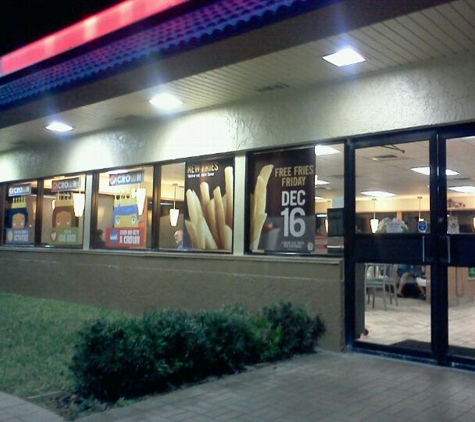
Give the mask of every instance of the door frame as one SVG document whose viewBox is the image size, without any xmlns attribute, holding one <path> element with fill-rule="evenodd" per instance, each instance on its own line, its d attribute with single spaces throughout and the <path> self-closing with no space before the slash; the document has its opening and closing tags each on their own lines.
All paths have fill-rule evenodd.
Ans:
<svg viewBox="0 0 475 422">
<path fill-rule="evenodd" d="M 447 227 L 446 206 L 446 186 L 445 171 L 442 176 L 437 169 L 445 166 L 445 155 L 443 162 L 438 158 L 445 152 L 438 138 L 438 131 L 434 129 L 385 134 L 381 134 L 355 139 L 348 139 L 345 148 L 345 206 L 347 213 L 345 244 L 345 271 L 346 275 L 345 300 L 346 317 L 345 338 L 346 342 L 351 348 L 400 356 L 404 356 L 436 362 L 443 365 L 446 361 L 448 343 L 447 326 L 448 322 L 447 297 L 447 273 L 438 265 L 442 251 L 439 240 L 442 227 Z M 429 142 L 430 190 L 430 216 L 431 232 L 426 234 L 395 234 L 374 236 L 370 234 L 356 234 L 354 229 L 356 222 L 356 208 L 355 204 L 356 190 L 356 150 L 364 148 L 407 143 L 426 140 Z M 430 285 L 434 298 L 431 302 L 431 351 L 396 348 L 392 346 L 359 342 L 356 337 L 356 265 L 364 262 L 376 262 L 422 264 L 431 266 L 431 279 L 439 281 Z M 404 247 L 400 248 L 403 241 Z"/>
<path fill-rule="evenodd" d="M 448 258 L 458 251 L 457 245 L 461 244 L 475 247 L 475 235 L 470 236 L 451 237 L 447 233 L 447 179 L 445 173 L 447 162 L 447 140 L 454 138 L 461 138 L 475 135 L 475 123 L 451 125 L 425 130 L 410 130 L 396 133 L 380 134 L 357 138 L 347 138 L 345 145 L 345 263 L 345 341 L 348 348 L 362 352 L 389 355 L 406 359 L 423 360 L 442 365 L 455 366 L 475 370 L 475 358 L 452 356 L 449 351 L 448 290 L 448 267 L 453 265 Z M 357 252 L 355 246 L 362 244 L 365 240 L 371 242 L 372 235 L 359 235 L 355 234 L 356 214 L 355 203 L 356 191 L 355 174 L 356 170 L 355 159 L 356 150 L 361 148 L 418 141 L 429 139 L 430 191 L 430 218 L 431 230 L 429 234 L 410 236 L 404 235 L 405 239 L 415 243 L 420 238 L 425 244 L 425 255 L 422 262 L 431 266 L 431 351 L 419 351 L 369 343 L 359 342 L 356 338 L 355 322 L 356 312 L 356 264 L 365 259 L 365 255 Z M 385 239 L 373 240 L 373 245 L 379 242 L 381 248 L 393 242 L 401 240 L 403 236 L 394 235 Z M 466 258 L 457 266 L 475 266 L 475 257 L 472 262 Z M 410 263 L 418 260 L 411 256 L 406 258 L 406 262 Z M 389 257 L 384 254 L 374 257 L 381 260 Z"/>
</svg>

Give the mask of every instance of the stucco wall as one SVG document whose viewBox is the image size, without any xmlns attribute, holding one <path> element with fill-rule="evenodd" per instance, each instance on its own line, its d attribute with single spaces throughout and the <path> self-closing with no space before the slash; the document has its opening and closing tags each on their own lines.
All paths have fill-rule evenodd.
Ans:
<svg viewBox="0 0 475 422">
<path fill-rule="evenodd" d="M 343 349 L 343 269 L 341 260 L 335 259 L 215 256 L 198 254 L 110 253 L 79 251 L 55 251 L 47 250 L 29 251 L 1 250 L 0 255 L 0 291 L 58 300 L 63 300 L 140 313 L 146 310 L 167 308 L 192 310 L 215 309 L 225 304 L 244 304 L 254 311 L 262 306 L 286 300 L 307 306 L 311 313 L 319 313 L 326 323 L 327 333 L 320 344 L 323 348 L 339 351 Z"/>
<path fill-rule="evenodd" d="M 0 181 L 33 178 L 148 162 L 178 159 L 195 156 L 301 143 L 401 129 L 475 120 L 475 80 L 473 73 L 475 58 L 468 55 L 454 57 L 441 61 L 427 61 L 424 65 L 402 68 L 389 72 L 306 89 L 261 96 L 245 101 L 180 117 L 120 128 L 113 131 L 91 134 L 34 150 L 6 152 L 0 156 Z"/>
</svg>

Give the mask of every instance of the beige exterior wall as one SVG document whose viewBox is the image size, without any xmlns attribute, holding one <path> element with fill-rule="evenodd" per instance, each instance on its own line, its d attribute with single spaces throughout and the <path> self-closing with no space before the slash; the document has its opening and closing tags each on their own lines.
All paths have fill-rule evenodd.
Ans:
<svg viewBox="0 0 475 422">
<path fill-rule="evenodd" d="M 343 262 L 338 259 L 216 256 L 197 254 L 125 253 L 104 252 L 39 250 L 35 251 L 1 250 L 0 255 L 1 280 L 0 291 L 51 299 L 70 301 L 108 308 L 120 309 L 136 313 L 162 308 L 196 310 L 216 309 L 223 305 L 244 304 L 252 311 L 281 300 L 288 300 L 293 303 L 305 305 L 312 314 L 319 313 L 326 324 L 327 332 L 319 345 L 325 349 L 340 351 L 344 348 Z"/>
<path fill-rule="evenodd" d="M 139 312 L 151 308 L 209 309 L 232 303 L 246 303 L 251 309 L 283 299 L 308 305 L 312 311 L 321 313 L 327 325 L 328 332 L 320 345 L 331 350 L 343 350 L 344 310 L 343 265 L 341 260 L 288 257 L 253 257 L 244 255 L 245 151 L 256 149 L 286 146 L 395 130 L 475 120 L 475 60 L 473 56 L 464 56 L 442 61 L 428 61 L 423 64 L 343 82 L 256 98 L 167 120 L 154 121 L 71 139 L 67 142 L 47 145 L 34 150 L 18 150 L 0 154 L 0 182 L 44 177 L 79 172 L 222 153 L 236 153 L 236 211 L 234 256 L 145 253 L 121 253 L 110 251 L 65 251 L 45 249 L 0 248 L 0 290 L 9 292 L 78 302 Z M 86 209 L 86 232 L 91 218 Z"/>
</svg>

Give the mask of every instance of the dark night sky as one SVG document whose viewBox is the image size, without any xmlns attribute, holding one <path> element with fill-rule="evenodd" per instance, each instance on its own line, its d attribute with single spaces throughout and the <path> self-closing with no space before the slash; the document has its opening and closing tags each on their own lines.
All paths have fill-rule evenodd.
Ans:
<svg viewBox="0 0 475 422">
<path fill-rule="evenodd" d="M 0 9 L 0 56 L 10 52 L 27 44 L 62 29 L 116 4 L 120 3 L 124 0 L 3 0 Z"/>
</svg>

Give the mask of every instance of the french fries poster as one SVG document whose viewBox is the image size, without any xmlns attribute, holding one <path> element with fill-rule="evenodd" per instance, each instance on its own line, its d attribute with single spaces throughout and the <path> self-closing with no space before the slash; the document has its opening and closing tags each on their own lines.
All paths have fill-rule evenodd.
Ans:
<svg viewBox="0 0 475 422">
<path fill-rule="evenodd" d="M 185 248 L 205 250 L 218 250 L 231 251 L 233 238 L 234 188 L 234 163 L 233 158 L 225 159 L 209 160 L 197 162 L 187 162 L 186 167 L 185 196 L 185 226 L 187 234 L 184 239 Z"/>
<path fill-rule="evenodd" d="M 315 173 L 315 157 L 313 148 L 305 148 L 286 151 L 277 151 L 269 153 L 256 154 L 251 158 L 249 167 L 250 215 L 250 250 L 255 251 L 260 250 L 264 251 L 309 253 L 314 250 L 315 228 L 315 185 L 314 181 Z"/>
</svg>

